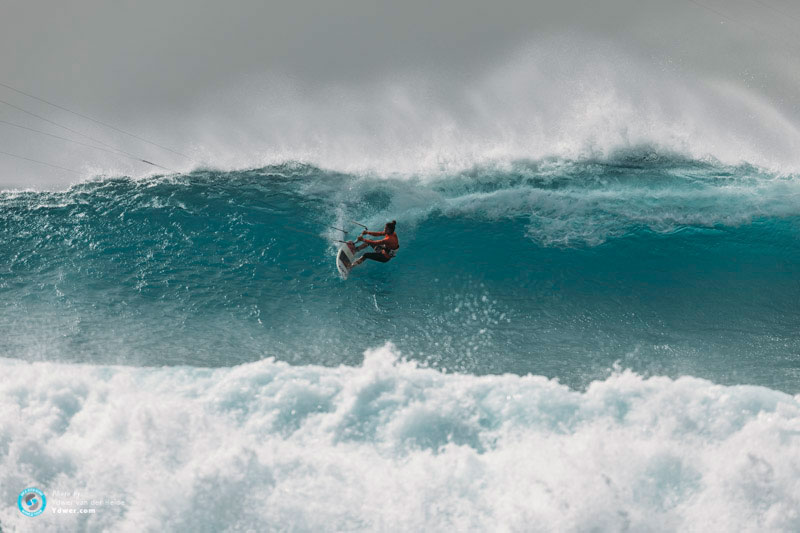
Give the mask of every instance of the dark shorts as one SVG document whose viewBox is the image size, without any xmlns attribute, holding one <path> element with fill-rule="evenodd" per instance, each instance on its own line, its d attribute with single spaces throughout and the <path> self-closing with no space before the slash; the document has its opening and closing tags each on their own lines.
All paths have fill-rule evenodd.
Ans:
<svg viewBox="0 0 800 533">
<path fill-rule="evenodd" d="M 386 256 L 381 253 L 374 252 L 372 253 L 365 253 L 363 256 L 364 258 L 384 263 L 389 261 L 392 258 Z"/>
</svg>

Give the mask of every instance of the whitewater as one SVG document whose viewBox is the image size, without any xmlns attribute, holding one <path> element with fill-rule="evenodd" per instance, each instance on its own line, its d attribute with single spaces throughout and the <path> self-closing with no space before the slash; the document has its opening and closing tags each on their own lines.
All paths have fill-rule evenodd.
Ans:
<svg viewBox="0 0 800 533">
<path fill-rule="evenodd" d="M 33 479 L 52 490 L 76 491 L 85 495 L 113 495 L 126 503 L 92 516 L 41 515 L 35 527 L 14 509 L 3 507 L 3 527 L 45 531 L 106 530 L 124 531 L 343 530 L 481 530 L 792 531 L 798 528 L 800 398 L 753 386 L 724 387 L 691 377 L 643 379 L 629 372 L 618 373 L 579 392 L 539 376 L 446 374 L 401 360 L 391 345 L 367 352 L 361 365 L 330 368 L 313 365 L 294 366 L 269 359 L 228 368 L 210 369 L 179 367 L 152 369 L 3 361 L 3 485 L 7 502 L 13 489 Z"/>
</svg>

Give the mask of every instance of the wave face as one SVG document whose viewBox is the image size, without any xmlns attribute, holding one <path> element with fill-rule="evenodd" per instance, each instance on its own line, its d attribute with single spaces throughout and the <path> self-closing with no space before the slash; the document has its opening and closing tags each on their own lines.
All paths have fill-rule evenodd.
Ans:
<svg viewBox="0 0 800 533">
<path fill-rule="evenodd" d="M 48 507 L 56 505 L 54 491 L 77 492 L 84 498 L 109 497 L 123 504 L 100 508 L 95 516 L 46 514 L 30 520 L 8 504 L 0 508 L 0 520 L 6 528 L 48 531 L 246 531 L 250 530 L 367 531 L 526 531 L 531 529 L 561 531 L 798 531 L 800 525 L 800 398 L 754 386 L 723 387 L 695 378 L 645 380 L 629 372 L 618 373 L 579 392 L 539 376 L 481 376 L 446 374 L 399 360 L 392 346 L 368 352 L 358 367 L 293 366 L 268 360 L 221 369 L 179 368 L 142 369 L 3 360 L 4 379 L 0 383 L 0 485 L 5 503 L 15 501 L 17 490 L 33 479 L 50 494 Z"/>
<path fill-rule="evenodd" d="M 20 359 L 144 366 L 179 365 L 222 367 L 272 357 L 295 364 L 358 364 L 363 349 L 391 341 L 408 357 L 436 368 L 475 374 L 506 373 L 544 375 L 579 388 L 606 377 L 615 363 L 644 375 L 693 375 L 725 384 L 751 383 L 795 393 L 800 389 L 800 186 L 796 177 L 771 174 L 758 168 L 684 159 L 642 150 L 600 160 L 548 160 L 500 164 L 445 176 L 408 178 L 342 174 L 296 163 L 238 172 L 199 171 L 187 176 L 90 180 L 60 192 L 5 192 L 0 195 L 0 252 L 2 256 L 0 334 L 7 340 L 0 355 Z M 396 259 L 384 265 L 367 262 L 346 283 L 339 279 L 332 259 L 341 234 L 327 226 L 346 227 L 356 236 L 355 218 L 378 230 L 386 220 L 397 219 L 401 248 Z"/>
</svg>

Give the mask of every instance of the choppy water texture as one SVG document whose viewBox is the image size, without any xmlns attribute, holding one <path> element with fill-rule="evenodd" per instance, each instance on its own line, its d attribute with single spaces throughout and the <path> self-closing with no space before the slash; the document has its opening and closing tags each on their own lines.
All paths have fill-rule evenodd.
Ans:
<svg viewBox="0 0 800 533">
<path fill-rule="evenodd" d="M 36 524 L 52 529 L 192 530 L 261 529 L 526 529 L 533 523 L 552 530 L 798 530 L 800 524 L 800 374 L 800 180 L 746 165 L 729 166 L 642 151 L 596 160 L 551 159 L 484 166 L 460 173 L 419 176 L 351 175 L 295 163 L 238 172 L 197 171 L 183 176 L 91 180 L 62 191 L 7 191 L 0 194 L 0 371 L 0 486 L 6 503 L 27 486 L 119 494 L 127 505 L 92 517 L 44 517 Z M 396 218 L 401 250 L 389 264 L 366 263 L 342 282 L 333 263 L 339 226 L 357 235 L 356 219 L 376 229 Z M 32 527 L 12 506 L 0 509 L 2 527 Z M 176 492 L 182 495 L 179 508 L 162 505 Z"/>
<path fill-rule="evenodd" d="M 646 375 L 692 375 L 727 384 L 759 384 L 793 393 L 800 391 L 800 187 L 795 177 L 771 175 L 749 167 L 730 167 L 673 158 L 630 155 L 607 161 L 520 163 L 436 178 L 396 179 L 342 175 L 296 164 L 234 173 L 198 172 L 191 175 L 140 180 L 103 179 L 77 185 L 64 192 L 5 192 L 0 198 L 2 289 L 0 332 L 8 340 L 2 355 L 25 359 L 154 365 L 230 366 L 271 356 L 295 364 L 355 364 L 365 348 L 391 341 L 408 357 L 460 372 L 539 374 L 579 387 L 604 376 L 615 362 Z M 385 265 L 367 263 L 343 283 L 333 265 L 334 239 L 343 237 L 327 225 L 359 230 L 349 220 L 360 220 L 377 230 L 388 219 L 397 219 L 401 249 L 396 259 Z"/>
</svg>

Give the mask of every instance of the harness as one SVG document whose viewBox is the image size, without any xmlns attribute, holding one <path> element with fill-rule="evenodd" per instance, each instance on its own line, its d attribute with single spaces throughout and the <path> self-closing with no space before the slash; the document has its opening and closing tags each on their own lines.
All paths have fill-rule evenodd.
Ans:
<svg viewBox="0 0 800 533">
<path fill-rule="evenodd" d="M 381 253 L 390 258 L 394 258 L 396 254 L 396 250 L 390 249 L 383 245 L 377 245 L 372 248 Z"/>
</svg>

